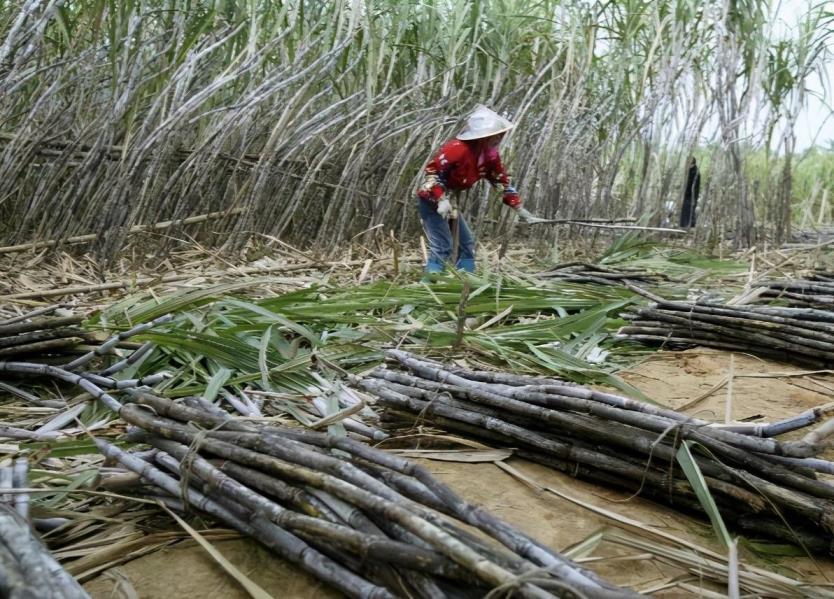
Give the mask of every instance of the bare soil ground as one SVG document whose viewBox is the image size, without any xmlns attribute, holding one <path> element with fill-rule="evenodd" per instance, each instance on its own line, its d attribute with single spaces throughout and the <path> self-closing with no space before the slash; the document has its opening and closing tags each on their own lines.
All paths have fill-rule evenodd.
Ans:
<svg viewBox="0 0 834 599">
<path fill-rule="evenodd" d="M 474 503 L 478 503 L 552 547 L 563 550 L 612 525 L 611 521 L 565 500 L 534 490 L 491 463 L 464 463 L 425 461 L 434 473 Z M 85 584 L 94 598 L 128 597 L 151 598 L 174 597 L 198 597 L 202 599 L 247 597 L 244 591 L 198 546 L 183 544 L 126 563 Z M 834 400 L 834 375 L 823 373 L 788 377 L 784 374 L 803 372 L 797 368 L 736 354 L 734 358 L 732 417 L 737 420 L 758 416 L 764 421 L 772 421 Z M 661 352 L 621 375 L 658 402 L 673 408 L 681 408 L 706 394 L 726 377 L 731 357 L 725 352 L 698 349 L 685 352 Z M 716 551 L 721 551 L 708 524 L 647 501 L 631 497 L 627 494 L 583 482 L 535 464 L 513 459 L 508 463 L 540 483 L 587 502 L 643 522 Z M 336 594 L 248 540 L 218 542 L 217 547 L 233 563 L 275 597 L 330 597 Z M 611 581 L 643 590 L 683 572 L 620 547 L 603 543 L 593 555 L 600 558 L 585 564 Z M 782 558 L 770 563 L 743 551 L 742 559 L 793 577 L 820 582 L 834 581 L 834 559 Z M 714 391 L 687 411 L 705 418 L 723 420 L 727 394 L 726 386 Z M 698 581 L 690 585 L 691 595 L 697 595 Z M 684 592 L 678 588 L 665 596 L 680 596 Z M 754 378 L 746 375 L 767 375 Z"/>
</svg>

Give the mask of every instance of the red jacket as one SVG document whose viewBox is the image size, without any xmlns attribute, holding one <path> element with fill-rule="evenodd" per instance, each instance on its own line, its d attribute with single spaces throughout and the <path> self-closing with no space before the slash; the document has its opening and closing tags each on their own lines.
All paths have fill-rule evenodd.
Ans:
<svg viewBox="0 0 834 599">
<path fill-rule="evenodd" d="M 483 148 L 479 140 L 465 141 L 453 139 L 444 144 L 426 166 L 424 182 L 418 190 L 418 196 L 423 200 L 437 202 L 448 191 L 458 191 L 468 189 L 481 179 L 486 179 L 495 187 L 503 190 L 503 203 L 514 208 L 521 206 L 521 201 L 506 172 L 496 148 Z"/>
</svg>

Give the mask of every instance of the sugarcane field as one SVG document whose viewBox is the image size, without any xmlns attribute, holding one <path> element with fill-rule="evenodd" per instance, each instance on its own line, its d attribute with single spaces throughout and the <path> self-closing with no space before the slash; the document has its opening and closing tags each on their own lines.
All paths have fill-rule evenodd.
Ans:
<svg viewBox="0 0 834 599">
<path fill-rule="evenodd" d="M 329 0 L 10 0 L 0 3 L 0 599 L 290 598 L 429 599 L 700 597 L 834 598 L 834 3 L 811 0 L 581 0 Z"/>
</svg>

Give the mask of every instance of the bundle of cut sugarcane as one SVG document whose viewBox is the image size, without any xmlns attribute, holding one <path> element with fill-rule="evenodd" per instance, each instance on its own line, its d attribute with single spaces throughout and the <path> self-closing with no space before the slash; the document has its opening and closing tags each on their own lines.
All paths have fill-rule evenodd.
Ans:
<svg viewBox="0 0 834 599">
<path fill-rule="evenodd" d="M 194 397 L 179 403 L 133 389 L 133 403 L 118 407 L 121 417 L 133 426 L 128 438 L 150 445 L 154 450 L 137 456 L 104 441 L 97 441 L 102 453 L 141 477 L 143 495 L 154 497 L 174 509 L 199 511 L 259 541 L 284 558 L 350 597 L 480 597 L 497 588 L 520 597 L 582 596 L 595 597 L 622 597 L 634 594 L 612 586 L 485 511 L 472 506 L 418 465 L 349 438 L 304 430 L 243 423 L 206 401 Z M 486 537 L 478 537 L 465 530 L 464 523 L 478 528 Z"/>
<path fill-rule="evenodd" d="M 631 323 L 618 331 L 618 337 L 669 347 L 703 346 L 750 353 L 767 358 L 800 363 L 814 367 L 826 368 L 834 364 L 834 312 L 809 308 L 746 305 L 740 306 L 712 303 L 695 303 L 665 300 L 652 295 L 653 303 L 632 313 L 623 314 Z"/>
<path fill-rule="evenodd" d="M 666 279 L 666 275 L 633 269 L 612 269 L 584 262 L 568 262 L 554 267 L 537 275 L 542 278 L 559 279 L 573 282 L 588 283 L 595 283 L 605 285 L 615 285 L 620 284 L 625 280 L 637 282 L 654 283 Z"/>
<path fill-rule="evenodd" d="M 761 289 L 756 290 L 757 299 L 770 301 L 775 299 L 786 301 L 790 306 L 814 308 L 830 311 L 834 310 L 834 274 L 820 271 L 812 274 L 805 279 L 769 281 L 760 285 Z"/>
<path fill-rule="evenodd" d="M 107 489 L 117 482 L 121 490 L 154 499 L 174 510 L 200 512 L 257 540 L 287 560 L 350 597 L 381 599 L 398 596 L 425 597 L 481 597 L 492 591 L 520 597 L 631 597 L 635 593 L 615 587 L 482 509 L 471 505 L 417 464 L 371 447 L 350 437 L 239 421 L 212 403 L 196 396 L 177 402 L 157 396 L 140 381 L 115 381 L 108 376 L 117 365 L 97 374 L 69 372 L 91 357 L 83 356 L 65 367 L 0 362 L 0 371 L 51 377 L 77 384 L 132 426 L 127 438 L 150 446 L 150 450 L 128 452 L 102 439 L 95 440 L 103 455 L 134 475 L 126 481 L 103 477 Z M 467 525 L 480 530 L 480 536 L 467 531 Z M 120 394 L 129 401 L 124 403 L 115 397 Z"/>
<path fill-rule="evenodd" d="M 828 409 L 809 410 L 796 417 L 768 425 L 741 424 L 727 427 L 716 426 L 675 411 L 561 381 L 494 372 L 473 371 L 422 359 L 400 350 L 389 350 L 385 355 L 396 364 L 395 368 L 380 368 L 355 383 L 379 398 L 389 423 L 424 424 L 514 449 L 517 456 L 550 466 L 568 474 L 644 496 L 684 511 L 704 514 L 704 509 L 684 472 L 682 451 L 693 457 L 724 519 L 760 538 L 766 537 L 799 544 L 814 552 L 831 553 L 834 549 L 834 485 L 817 477 L 817 472 L 834 473 L 834 463 L 814 458 L 834 423 L 831 419 L 800 441 L 784 442 L 770 438 L 817 422 L 830 413 Z"/>
<path fill-rule="evenodd" d="M 10 465 L 0 466 L 0 595 L 11 599 L 34 598 L 76 599 L 87 598 L 87 594 L 74 578 L 65 571 L 52 556 L 30 527 L 29 520 L 27 481 L 28 464 L 25 457 L 19 457 Z"/>
<path fill-rule="evenodd" d="M 83 320 L 83 316 L 68 313 L 59 305 L 39 309 L 20 315 L 0 320 L 0 360 L 24 358 L 28 361 L 47 362 L 66 361 L 65 356 L 83 343 L 92 339 L 91 334 L 78 326 Z"/>
</svg>

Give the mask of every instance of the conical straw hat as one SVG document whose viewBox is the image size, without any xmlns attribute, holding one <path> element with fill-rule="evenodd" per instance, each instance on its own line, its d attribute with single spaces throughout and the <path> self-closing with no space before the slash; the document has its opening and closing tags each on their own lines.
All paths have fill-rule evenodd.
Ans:
<svg viewBox="0 0 834 599">
<path fill-rule="evenodd" d="M 470 140 L 483 138 L 505 132 L 512 128 L 513 124 L 507 119 L 501 116 L 485 106 L 478 104 L 468 118 L 466 126 L 456 137 L 460 140 Z"/>
</svg>

